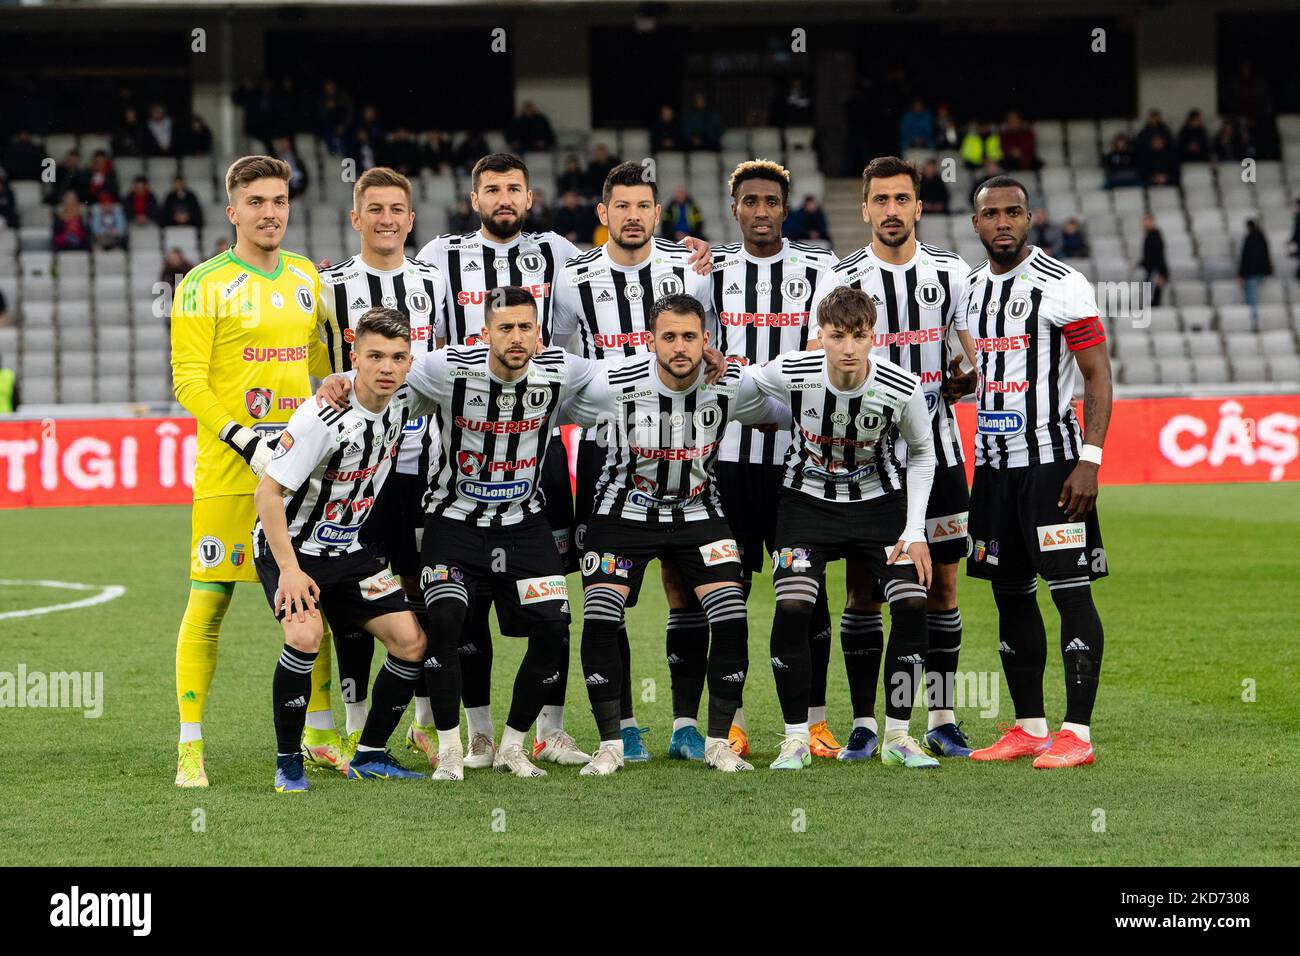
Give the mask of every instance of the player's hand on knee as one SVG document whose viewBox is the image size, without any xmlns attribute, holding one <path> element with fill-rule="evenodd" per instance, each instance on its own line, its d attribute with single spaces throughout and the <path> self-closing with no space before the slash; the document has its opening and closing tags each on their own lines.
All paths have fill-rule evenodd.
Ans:
<svg viewBox="0 0 1300 956">
<path fill-rule="evenodd" d="M 326 404 L 337 410 L 344 410 L 349 406 L 348 398 L 352 387 L 350 380 L 341 374 L 336 373 L 328 376 L 322 381 L 316 393 L 317 406 L 321 407 Z"/>
<path fill-rule="evenodd" d="M 278 606 L 283 606 L 286 616 L 303 623 L 310 617 L 316 617 L 319 598 L 319 589 L 315 581 L 299 568 L 282 572 L 276 597 Z"/>
<path fill-rule="evenodd" d="M 698 274 L 707 275 L 711 273 L 713 267 L 710 244 L 706 241 L 696 237 L 687 236 L 682 238 L 681 242 L 691 253 L 688 262 Z"/>
<path fill-rule="evenodd" d="M 919 583 L 924 587 L 928 589 L 931 583 L 932 569 L 928 545 L 923 541 L 913 542 L 909 544 L 899 539 L 886 563 L 890 565 L 899 563 L 905 553 L 907 557 L 915 567 Z"/>
<path fill-rule="evenodd" d="M 1093 463 L 1080 461 L 1072 471 L 1063 486 L 1058 506 L 1064 510 L 1068 519 L 1077 520 L 1086 516 L 1094 509 L 1098 494 L 1098 485 L 1097 481 L 1098 467 Z"/>
</svg>

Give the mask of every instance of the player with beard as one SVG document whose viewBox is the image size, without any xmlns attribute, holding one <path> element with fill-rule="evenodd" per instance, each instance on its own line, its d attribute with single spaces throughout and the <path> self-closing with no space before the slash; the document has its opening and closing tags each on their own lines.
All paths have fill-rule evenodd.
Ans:
<svg viewBox="0 0 1300 956">
<path fill-rule="evenodd" d="M 434 263 L 446 278 L 445 343 L 456 346 L 474 344 L 485 323 L 487 293 L 503 286 L 527 287 L 538 303 L 541 341 L 552 342 L 553 285 L 562 264 L 580 254 L 577 247 L 555 232 L 524 232 L 523 225 L 533 202 L 527 166 L 521 158 L 504 152 L 484 156 L 473 166 L 470 202 L 482 225 L 472 234 L 439 236 L 420 249 L 419 260 Z M 492 602 L 489 592 L 476 595 L 460 644 L 464 698 L 470 739 L 465 765 L 472 768 L 492 766 L 495 729 L 489 705 L 493 647 L 488 617 Z M 542 480 L 548 519 L 567 572 L 577 569 L 568 458 L 562 441 L 549 442 Z M 584 763 L 587 759 L 563 728 L 567 680 L 551 688 L 539 719 L 533 750 L 534 759 L 559 763 Z M 432 714 L 427 698 L 416 697 L 416 717 L 407 741 L 436 760 L 436 749 L 430 737 Z M 692 250 L 689 263 L 706 273 L 711 268 L 708 243 L 689 238 L 682 243 Z M 568 674 L 568 648 L 566 643 L 562 673 Z"/>
<path fill-rule="evenodd" d="M 930 418 L 936 468 L 926 510 L 926 536 L 935 570 L 926 600 L 928 641 L 926 655 L 928 727 L 922 746 L 931 756 L 968 756 L 970 752 L 953 712 L 956 675 L 962 627 L 957 601 L 957 568 L 968 552 L 966 529 L 969 501 L 961 439 L 953 409 L 940 395 L 949 367 L 946 333 L 955 313 L 959 290 L 970 270 L 957 254 L 917 241 L 916 230 L 923 211 L 918 196 L 920 176 L 913 166 L 895 156 L 873 158 L 863 171 L 863 217 L 871 229 L 872 241 L 825 272 L 813 309 L 835 288 L 850 286 L 870 294 L 878 314 L 872 354 L 901 367 L 920 378 Z M 859 562 L 851 562 L 847 574 L 848 596 L 841 623 L 841 638 L 855 719 L 848 743 L 838 756 L 845 760 L 868 760 L 876 751 L 879 739 L 874 715 L 877 683 L 884 645 L 881 611 L 884 595 Z M 907 465 L 907 448 L 899 447 L 899 462 Z"/>
</svg>

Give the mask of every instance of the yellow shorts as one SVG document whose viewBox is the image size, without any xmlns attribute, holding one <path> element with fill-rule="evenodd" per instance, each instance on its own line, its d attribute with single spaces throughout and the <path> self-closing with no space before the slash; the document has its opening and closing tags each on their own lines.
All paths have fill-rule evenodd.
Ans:
<svg viewBox="0 0 1300 956">
<path fill-rule="evenodd" d="M 259 582 L 253 560 L 252 534 L 257 518 L 253 495 L 228 495 L 195 500 L 192 510 L 191 580 L 205 582 Z"/>
</svg>

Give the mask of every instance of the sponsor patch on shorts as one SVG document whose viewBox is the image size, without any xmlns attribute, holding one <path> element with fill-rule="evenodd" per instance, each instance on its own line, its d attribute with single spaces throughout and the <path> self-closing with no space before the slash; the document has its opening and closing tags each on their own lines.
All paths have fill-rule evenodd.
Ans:
<svg viewBox="0 0 1300 956">
<path fill-rule="evenodd" d="M 965 536 L 968 530 L 968 511 L 949 515 L 927 518 L 926 523 L 927 540 L 931 543 L 942 542 Z"/>
<path fill-rule="evenodd" d="M 527 605 L 554 600 L 562 600 L 567 601 L 568 596 L 566 580 L 562 575 L 553 575 L 520 580 L 516 581 L 520 605 Z"/>
<path fill-rule="evenodd" d="M 708 566 L 729 562 L 740 562 L 739 550 L 734 539 L 721 539 L 699 547 L 704 564 Z"/>
<path fill-rule="evenodd" d="M 1086 524 L 1082 522 L 1039 526 L 1035 529 L 1040 552 L 1045 552 L 1068 549 L 1081 548 L 1086 547 Z"/>
<path fill-rule="evenodd" d="M 400 582 L 386 567 L 385 569 L 360 581 L 359 587 L 362 597 L 367 600 L 376 600 L 400 587 Z"/>
</svg>

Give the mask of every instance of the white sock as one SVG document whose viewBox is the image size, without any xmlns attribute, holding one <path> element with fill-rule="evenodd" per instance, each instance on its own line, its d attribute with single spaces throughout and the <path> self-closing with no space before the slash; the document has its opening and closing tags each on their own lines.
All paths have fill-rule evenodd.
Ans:
<svg viewBox="0 0 1300 956">
<path fill-rule="evenodd" d="M 1090 731 L 1089 726 L 1076 723 L 1064 722 L 1061 726 L 1062 731 L 1067 730 L 1071 731 L 1082 740 L 1090 743 Z"/>
<path fill-rule="evenodd" d="M 362 729 L 366 720 L 368 710 L 365 702 L 358 703 L 345 703 L 347 734 L 351 734 Z"/>
<path fill-rule="evenodd" d="M 733 719 L 733 724 L 737 726 L 747 734 L 748 730 L 744 715 L 743 707 L 736 709 Z"/>
<path fill-rule="evenodd" d="M 675 717 L 673 723 L 673 728 L 674 732 L 686 727 L 698 727 L 698 719 L 686 717 Z"/>
<path fill-rule="evenodd" d="M 495 738 L 495 729 L 492 721 L 490 704 L 479 707 L 465 708 L 469 734 L 472 736 L 480 733 L 492 738 Z"/>
<path fill-rule="evenodd" d="M 898 735 L 906 735 L 910 727 L 910 721 L 906 719 L 892 718 L 887 716 L 885 724 L 885 734 L 887 740 Z"/>
<path fill-rule="evenodd" d="M 853 728 L 866 727 L 874 733 L 878 733 L 878 726 L 875 717 L 860 717 L 853 720 Z"/>
<path fill-rule="evenodd" d="M 720 743 L 730 748 L 729 742 L 726 739 L 710 737 L 706 736 L 705 743 L 706 751 L 712 748 L 715 744 Z"/>
<path fill-rule="evenodd" d="M 637 728 L 638 724 L 634 716 L 630 718 L 621 719 L 620 726 L 621 729 L 632 728 Z"/>
<path fill-rule="evenodd" d="M 784 726 L 784 731 L 787 736 L 794 736 L 800 738 L 806 745 L 809 741 L 809 723 L 793 724 L 786 723 Z"/>
<path fill-rule="evenodd" d="M 1041 738 L 1049 735 L 1048 726 L 1045 718 L 1026 718 L 1022 719 L 1017 719 L 1016 724 L 1021 727 L 1024 731 L 1032 736 Z"/>
<path fill-rule="evenodd" d="M 181 722 L 180 729 L 179 744 L 202 739 L 201 722 Z"/>
<path fill-rule="evenodd" d="M 624 746 L 620 735 L 619 739 L 611 740 L 602 740 L 600 744 L 600 748 L 607 748 L 612 750 L 621 757 L 624 756 Z"/>
<path fill-rule="evenodd" d="M 332 710 L 325 709 L 313 712 L 309 712 L 306 716 L 306 727 L 319 730 L 330 730 L 334 729 L 334 720 Z"/>
<path fill-rule="evenodd" d="M 503 751 L 512 746 L 518 746 L 522 749 L 524 743 L 525 735 L 525 731 L 518 731 L 512 728 L 507 724 L 503 730 L 500 745 L 500 749 Z"/>
<path fill-rule="evenodd" d="M 425 726 L 433 724 L 434 720 L 430 698 L 422 696 L 415 696 L 415 722 Z"/>
<path fill-rule="evenodd" d="M 374 747 L 358 744 L 357 752 L 381 752 L 385 748 L 379 747 Z"/>
<path fill-rule="evenodd" d="M 947 724 L 956 724 L 955 715 L 952 710 L 933 710 L 928 712 L 927 730 L 931 730 L 937 727 Z"/>
<path fill-rule="evenodd" d="M 541 710 L 537 719 L 537 737 L 544 738 L 555 732 L 562 732 L 564 727 L 564 705 L 545 705 Z"/>
<path fill-rule="evenodd" d="M 463 745 L 461 740 L 459 724 L 452 728 L 437 731 L 439 754 L 444 753 L 451 749 L 458 749 L 463 751 Z"/>
<path fill-rule="evenodd" d="M 819 707 L 810 707 L 808 711 L 808 725 L 814 725 L 826 722 L 826 708 L 824 705 Z"/>
</svg>

